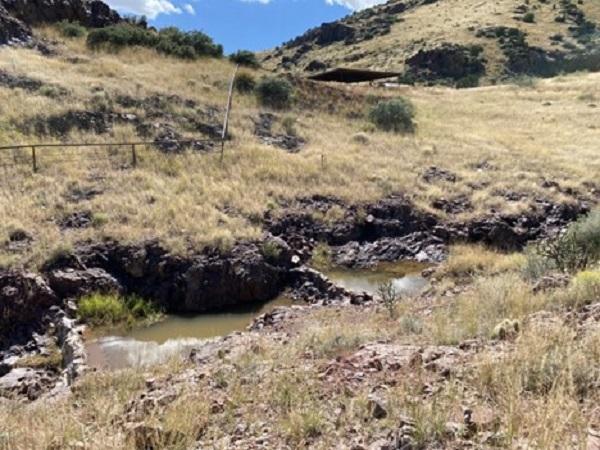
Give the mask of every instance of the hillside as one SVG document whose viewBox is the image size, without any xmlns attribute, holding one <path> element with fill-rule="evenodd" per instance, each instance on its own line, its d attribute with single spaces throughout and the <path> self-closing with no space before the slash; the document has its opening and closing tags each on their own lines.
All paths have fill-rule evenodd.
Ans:
<svg viewBox="0 0 600 450">
<path fill-rule="evenodd" d="M 207 35 L 127 24 L 122 28 L 24 22 L 11 13 L 9 22 L 26 25 L 28 39 L 0 47 L 0 402 L 0 450 L 311 449 L 600 449 L 600 158 L 600 72 L 581 71 L 549 78 L 525 77 L 482 87 L 342 85 L 307 81 L 302 67 L 277 75 L 267 67 L 241 67 L 235 81 L 228 135 L 220 142 L 231 79 L 236 67 Z M 411 3 L 387 33 L 367 42 L 391 39 L 399 26 L 432 9 L 460 2 Z M 350 49 L 339 42 L 325 46 L 320 29 L 307 34 L 320 58 Z M 480 23 L 493 26 L 504 1 L 479 3 Z M 599 8 L 589 0 L 579 6 L 590 18 Z M 486 62 L 486 80 L 504 77 Z M 539 21 L 552 4 L 539 2 Z M 438 24 L 448 40 L 450 26 L 440 19 Z M 355 45 L 364 46 L 361 27 Z M 376 9 L 401 8 L 396 2 Z"/>
<path fill-rule="evenodd" d="M 463 86 L 494 83 L 518 75 L 548 76 L 587 68 L 600 69 L 599 43 L 600 5 L 597 1 L 545 0 L 526 2 L 515 0 L 501 0 L 490 2 L 475 0 L 421 0 L 399 1 L 393 0 L 388 3 L 358 12 L 339 21 L 322 25 L 264 55 L 265 64 L 272 69 L 307 73 L 334 67 L 352 67 L 403 72 L 402 82 L 440 83 Z"/>
</svg>

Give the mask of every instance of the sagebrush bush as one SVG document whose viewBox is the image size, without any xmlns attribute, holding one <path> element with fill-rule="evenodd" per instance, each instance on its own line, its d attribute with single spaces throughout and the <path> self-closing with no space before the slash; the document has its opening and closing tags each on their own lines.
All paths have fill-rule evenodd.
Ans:
<svg viewBox="0 0 600 450">
<path fill-rule="evenodd" d="M 57 24 L 57 27 L 61 35 L 65 37 L 75 38 L 76 37 L 81 37 L 85 35 L 87 31 L 86 28 L 81 25 L 77 22 L 62 21 Z"/>
<path fill-rule="evenodd" d="M 277 109 L 285 109 L 291 107 L 293 96 L 293 86 L 286 80 L 280 78 L 270 77 L 266 77 L 261 80 L 256 87 L 256 93 L 258 101 L 261 105 Z"/>
<path fill-rule="evenodd" d="M 554 267 L 561 271 L 573 273 L 583 270 L 600 261 L 600 209 L 594 211 L 587 216 L 580 219 L 569 227 L 565 233 L 554 239 L 547 240 L 539 244 L 535 249 L 531 251 L 530 260 L 537 259 L 536 265 L 541 266 Z"/>
<path fill-rule="evenodd" d="M 246 50 L 240 50 L 230 55 L 229 58 L 231 62 L 247 67 L 256 68 L 261 67 L 256 56 L 253 52 Z"/>
<path fill-rule="evenodd" d="M 396 98 L 391 100 L 380 101 L 370 112 L 369 117 L 372 123 L 376 125 L 380 130 L 405 133 L 414 131 L 414 108 L 411 102 L 403 98 Z"/>
<path fill-rule="evenodd" d="M 256 81 L 253 75 L 247 72 L 240 72 L 237 76 L 235 80 L 235 87 L 238 92 L 243 94 L 247 94 L 253 92 L 256 87 Z"/>
<path fill-rule="evenodd" d="M 223 49 L 221 45 L 215 44 L 211 38 L 204 33 L 196 31 L 184 32 L 174 27 L 169 27 L 156 31 L 125 23 L 94 30 L 88 34 L 87 45 L 93 49 L 105 48 L 111 50 L 117 50 L 125 47 L 138 46 L 153 48 L 164 54 L 185 59 L 193 59 L 206 56 L 215 57 L 222 57 Z"/>
</svg>

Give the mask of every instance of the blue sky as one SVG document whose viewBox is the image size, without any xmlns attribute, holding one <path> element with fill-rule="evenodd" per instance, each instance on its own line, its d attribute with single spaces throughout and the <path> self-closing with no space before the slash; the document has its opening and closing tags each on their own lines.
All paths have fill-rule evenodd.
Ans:
<svg viewBox="0 0 600 450">
<path fill-rule="evenodd" d="M 186 30 L 201 30 L 207 33 L 217 42 L 224 45 L 226 54 L 242 48 L 256 51 L 274 47 L 302 33 L 312 27 L 343 17 L 356 9 L 361 9 L 383 1 L 381 0 L 104 0 L 112 7 L 125 14 L 146 15 L 151 25 L 161 27 L 174 25 Z"/>
</svg>

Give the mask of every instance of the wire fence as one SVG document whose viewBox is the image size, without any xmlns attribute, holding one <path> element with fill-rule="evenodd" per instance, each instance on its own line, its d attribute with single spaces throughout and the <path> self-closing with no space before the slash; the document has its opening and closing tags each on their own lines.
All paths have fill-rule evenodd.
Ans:
<svg viewBox="0 0 600 450">
<path fill-rule="evenodd" d="M 31 170 L 35 173 L 52 164 L 85 160 L 108 161 L 114 162 L 121 166 L 138 167 L 141 148 L 150 148 L 161 149 L 165 152 L 172 153 L 179 153 L 188 149 L 196 149 L 200 153 L 207 149 L 216 147 L 223 152 L 225 141 L 224 137 L 210 139 L 182 140 L 150 141 L 121 142 L 87 143 L 43 143 L 0 146 L 0 168 L 20 166 L 30 166 Z"/>
<path fill-rule="evenodd" d="M 77 151 L 69 151 L 69 149 L 86 149 L 97 161 L 107 158 L 120 159 L 126 154 L 118 149 L 126 149 L 129 155 L 126 159 L 131 167 L 137 167 L 139 160 L 138 151 L 139 147 L 152 147 L 162 149 L 168 152 L 177 153 L 189 147 L 204 151 L 208 147 L 220 146 L 220 158 L 223 162 L 225 143 L 228 135 L 229 121 L 232 105 L 234 86 L 239 66 L 236 66 L 229 84 L 227 101 L 221 137 L 209 139 L 179 140 L 163 140 L 128 142 L 78 143 L 50 143 L 20 144 L 0 146 L 0 168 L 30 165 L 33 172 L 37 173 L 44 164 L 75 161 L 84 159 L 83 154 Z M 98 150 L 104 148 L 108 149 L 107 154 L 101 154 Z"/>
</svg>

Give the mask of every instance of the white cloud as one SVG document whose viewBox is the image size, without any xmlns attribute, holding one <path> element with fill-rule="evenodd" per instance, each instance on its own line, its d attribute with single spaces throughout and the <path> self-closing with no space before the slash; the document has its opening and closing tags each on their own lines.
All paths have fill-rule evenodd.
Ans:
<svg viewBox="0 0 600 450">
<path fill-rule="evenodd" d="M 183 8 L 187 13 L 191 15 L 195 15 L 195 11 L 192 5 L 190 4 L 185 4 L 184 3 Z"/>
<path fill-rule="evenodd" d="M 344 6 L 352 10 L 359 10 L 374 6 L 378 4 L 384 3 L 388 0 L 325 0 L 326 4 L 332 5 L 336 4 Z M 273 0 L 240 0 L 246 2 L 250 2 L 266 4 L 270 3 Z"/>
<path fill-rule="evenodd" d="M 382 4 L 388 0 L 326 0 L 327 3 L 331 5 L 335 4 L 339 4 L 353 10 L 359 10 L 374 6 L 378 4 Z"/>
<path fill-rule="evenodd" d="M 109 5 L 115 9 L 128 13 L 138 15 L 144 15 L 150 19 L 155 19 L 160 14 L 181 14 L 183 11 L 168 0 L 105 0 Z"/>
</svg>

